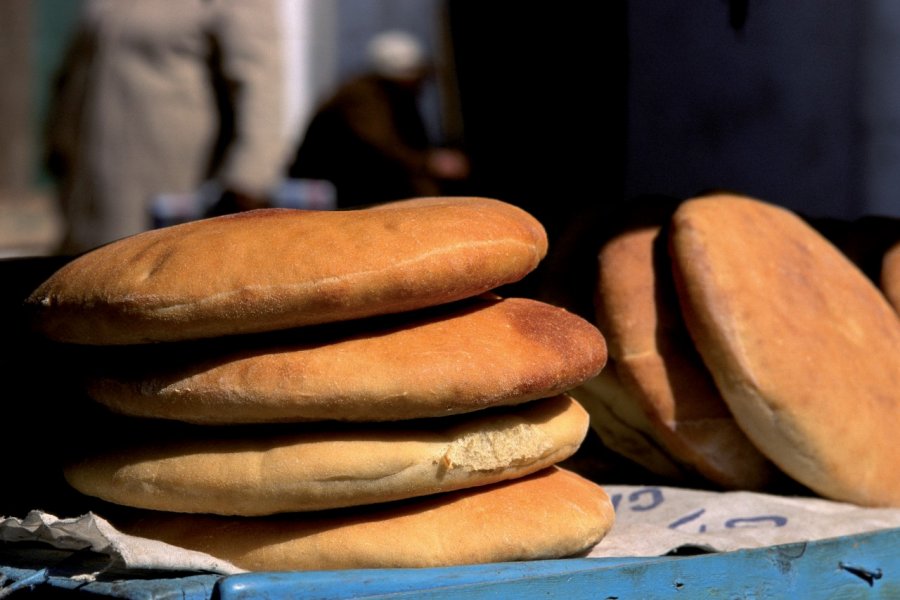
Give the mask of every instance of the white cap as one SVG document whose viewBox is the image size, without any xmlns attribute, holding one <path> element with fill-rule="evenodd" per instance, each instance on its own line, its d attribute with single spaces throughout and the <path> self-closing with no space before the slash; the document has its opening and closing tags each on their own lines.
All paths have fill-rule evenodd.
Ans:
<svg viewBox="0 0 900 600">
<path fill-rule="evenodd" d="M 375 71 L 382 76 L 394 78 L 404 78 L 418 76 L 426 66 L 427 62 L 424 48 L 421 42 L 414 36 L 403 31 L 391 30 L 376 35 L 368 44 L 367 53 L 370 62 Z"/>
</svg>

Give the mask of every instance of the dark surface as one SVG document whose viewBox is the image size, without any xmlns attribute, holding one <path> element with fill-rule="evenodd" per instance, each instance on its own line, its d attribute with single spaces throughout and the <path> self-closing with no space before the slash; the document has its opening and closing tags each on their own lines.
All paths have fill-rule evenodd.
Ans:
<svg viewBox="0 0 900 600">
<path fill-rule="evenodd" d="M 0 516 L 24 517 L 29 509 L 40 509 L 53 513 L 60 511 L 67 514 L 81 509 L 81 498 L 67 487 L 61 472 L 62 459 L 87 442 L 88 430 L 94 426 L 93 407 L 73 387 L 73 361 L 79 351 L 48 343 L 31 331 L 23 301 L 40 283 L 70 258 L 64 257 L 32 257 L 0 260 L 0 279 L 3 283 L 0 295 L 0 318 L 5 346 L 0 371 L 2 379 L 3 431 L 0 437 L 0 456 L 3 462 L 3 491 L 0 495 Z"/>
</svg>

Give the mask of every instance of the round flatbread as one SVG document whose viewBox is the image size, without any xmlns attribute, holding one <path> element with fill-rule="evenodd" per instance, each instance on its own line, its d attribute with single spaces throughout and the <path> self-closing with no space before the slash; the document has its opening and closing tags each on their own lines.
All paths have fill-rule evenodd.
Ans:
<svg viewBox="0 0 900 600">
<path fill-rule="evenodd" d="M 789 475 L 825 497 L 870 506 L 900 506 L 900 464 L 894 442 L 900 426 L 900 321 L 879 290 L 845 255 L 791 211 L 751 198 L 725 194 L 688 200 L 674 214 L 670 239 L 685 319 L 697 347 L 738 423 L 758 448 Z"/>
<path fill-rule="evenodd" d="M 150 513 L 114 523 L 121 531 L 209 554 L 248 571 L 297 571 L 351 569 L 439 567 L 527 560 L 563 558 L 583 554 L 602 541 L 614 524 L 615 516 L 611 500 L 602 487 L 574 473 L 558 467 L 550 467 L 532 475 L 510 481 L 408 501 L 336 511 L 248 518 Z"/>
<path fill-rule="evenodd" d="M 519 207 L 490 198 L 416 198 L 371 208 L 342 211 L 266 209 L 196 221 L 141 233 L 98 248 L 67 263 L 36 289 L 26 301 L 36 330 L 56 341 L 91 345 L 129 344 L 202 338 L 265 331 L 400 312 L 470 297 L 522 278 L 536 267 L 547 251 L 547 235 L 539 222 Z"/>
<path fill-rule="evenodd" d="M 578 403 L 565 394 L 499 410 L 399 424 L 360 425 L 328 428 L 320 425 L 298 432 L 273 426 L 251 429 L 190 427 L 173 432 L 145 427 L 145 440 L 106 445 L 103 449 L 66 466 L 64 473 L 67 480 L 77 491 L 123 506 L 177 512 L 252 516 L 288 512 L 318 510 L 377 503 L 487 484 L 532 473 L 571 456 L 583 441 L 589 426 L 589 416 Z"/>
<path fill-rule="evenodd" d="M 344 328 L 322 327 L 318 337 L 300 329 L 254 341 L 242 338 L 176 347 L 155 345 L 130 352 L 117 349 L 110 358 L 96 361 L 102 373 L 88 378 L 88 395 L 118 413 L 206 424 L 260 423 L 323 420 L 358 421 L 385 421 L 449 415 L 483 409 L 490 406 L 516 404 L 562 393 L 598 373 L 606 362 L 606 342 L 598 329 L 586 320 L 553 305 L 522 298 L 479 298 L 418 312 Z"/>
<path fill-rule="evenodd" d="M 632 213 L 622 217 L 621 228 L 602 245 L 598 254 L 598 277 L 596 295 L 597 323 L 608 339 L 610 356 L 616 365 L 616 372 L 627 397 L 638 404 L 662 449 L 688 472 L 728 489 L 764 489 L 773 483 L 779 474 L 772 464 L 750 441 L 735 421 L 692 342 L 682 317 L 672 277 L 672 268 L 666 245 L 666 225 L 678 204 L 676 200 L 658 201 L 635 206 Z"/>
</svg>

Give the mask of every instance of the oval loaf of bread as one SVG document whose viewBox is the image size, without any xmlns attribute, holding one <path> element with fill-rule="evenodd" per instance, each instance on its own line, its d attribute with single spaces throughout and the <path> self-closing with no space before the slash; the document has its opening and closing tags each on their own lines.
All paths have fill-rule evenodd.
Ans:
<svg viewBox="0 0 900 600">
<path fill-rule="evenodd" d="M 120 367 L 110 366 L 111 360 L 98 360 L 98 374 L 88 378 L 87 388 L 90 396 L 116 413 L 213 425 L 326 420 L 349 421 L 382 421 L 444 416 L 538 399 L 564 392 L 601 371 L 606 361 L 606 344 L 600 331 L 589 322 L 561 308 L 526 298 L 491 299 L 479 297 L 416 313 L 391 316 L 388 327 L 353 327 L 351 332 L 310 343 L 307 335 L 297 335 L 258 336 L 273 342 L 251 344 L 242 336 L 209 344 L 153 345 L 131 353 L 132 348 L 115 348 Z"/>
<path fill-rule="evenodd" d="M 185 223 L 124 238 L 77 257 L 48 278 L 26 301 L 37 330 L 53 340 L 78 344 L 113 345 L 203 338 L 242 333 L 269 331 L 410 310 L 470 297 L 522 278 L 536 267 L 547 251 L 546 231 L 532 215 L 511 204 L 488 198 L 444 197 L 410 199 L 370 208 L 344 211 L 310 211 L 287 209 L 265 209 Z"/>
<path fill-rule="evenodd" d="M 268 518 L 246 518 L 147 512 L 114 524 L 126 533 L 158 540 L 211 555 L 249 571 L 296 571 L 349 569 L 438 567 L 526 560 L 565 558 L 588 551 L 608 534 L 616 518 L 609 496 L 602 487 L 570 471 L 554 466 L 523 478 L 404 502 L 380 504 L 351 510 L 281 515 Z"/>
<path fill-rule="evenodd" d="M 356 506 L 425 495 L 491 483 L 531 473 L 570 457 L 585 439 L 590 419 L 581 405 L 568 396 L 562 395 L 511 407 L 461 416 L 391 424 L 307 428 L 302 431 L 264 428 L 250 434 L 239 428 L 190 428 L 179 437 L 147 432 L 148 440 L 109 447 L 68 465 L 64 471 L 67 481 L 78 491 L 122 506 L 177 512 L 252 516 Z"/>
</svg>

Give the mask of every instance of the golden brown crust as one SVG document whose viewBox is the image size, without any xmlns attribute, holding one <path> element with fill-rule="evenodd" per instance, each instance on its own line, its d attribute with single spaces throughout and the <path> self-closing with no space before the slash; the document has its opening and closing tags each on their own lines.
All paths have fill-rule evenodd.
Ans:
<svg viewBox="0 0 900 600">
<path fill-rule="evenodd" d="M 683 301 L 685 318 L 696 344 L 738 423 L 756 445 L 789 475 L 825 497 L 870 506 L 900 506 L 900 482 L 895 439 L 900 427 L 900 321 L 876 286 L 836 248 L 790 211 L 752 198 L 720 195 L 686 201 L 675 213 L 671 240 L 679 293 Z"/>
<path fill-rule="evenodd" d="M 615 515 L 610 499 L 602 487 L 560 467 L 550 467 L 532 475 L 502 483 L 398 503 L 371 506 L 337 512 L 297 514 L 266 518 L 226 518 L 206 516 L 150 513 L 131 522 L 114 523 L 128 534 L 157 539 L 182 547 L 207 553 L 250 571 L 295 571 L 378 568 L 411 568 L 452 566 L 524 560 L 563 558 L 584 553 L 602 540 L 613 526 Z"/>
<path fill-rule="evenodd" d="M 640 223 L 626 227 L 603 244 L 598 254 L 597 320 L 608 339 L 610 356 L 616 362 L 616 371 L 626 397 L 638 404 L 662 449 L 681 465 L 723 488 L 762 489 L 774 482 L 778 471 L 750 441 L 735 422 L 693 344 L 682 319 L 665 244 L 667 224 L 676 205 L 669 206 L 657 207 L 655 216 L 644 212 Z M 654 461 L 654 465 L 668 465 Z"/>
<path fill-rule="evenodd" d="M 251 434 L 242 429 L 187 428 L 180 438 L 155 436 L 146 442 L 111 447 L 66 467 L 64 476 L 76 490 L 121 505 L 166 511 L 231 515 L 261 515 L 354 506 L 413 497 L 497 482 L 534 472 L 571 456 L 583 441 L 589 426 L 588 414 L 569 396 L 561 395 L 495 411 L 484 411 L 463 417 L 433 419 L 426 422 L 333 428 L 315 428 L 299 433 L 265 427 Z"/>
<path fill-rule="evenodd" d="M 341 211 L 314 211 L 267 209 L 202 220 L 146 232 L 106 245 L 71 261 L 42 284 L 27 300 L 36 328 L 51 339 L 64 342 L 100 345 L 166 341 L 265 331 L 410 310 L 469 297 L 518 280 L 534 269 L 547 252 L 546 234 L 540 223 L 520 208 L 491 198 L 417 198 L 376 208 Z"/>
<path fill-rule="evenodd" d="M 883 258 L 880 275 L 880 286 L 887 299 L 896 312 L 900 313 L 900 241 L 887 251 Z"/>
<path fill-rule="evenodd" d="M 599 372 L 607 360 L 604 337 L 594 325 L 560 308 L 525 298 L 483 299 L 450 304 L 422 315 L 404 315 L 390 321 L 390 325 L 314 343 L 289 343 L 285 340 L 306 336 L 278 337 L 279 345 L 249 348 L 245 339 L 216 341 L 215 351 L 207 358 L 192 346 L 178 354 L 169 347 L 131 361 L 130 354 L 119 352 L 119 358 L 135 365 L 130 373 L 112 370 L 89 381 L 89 395 L 117 412 L 136 416 L 171 419 L 208 424 L 329 420 L 354 421 L 383 421 L 448 415 L 538 399 L 564 392 Z"/>
</svg>

